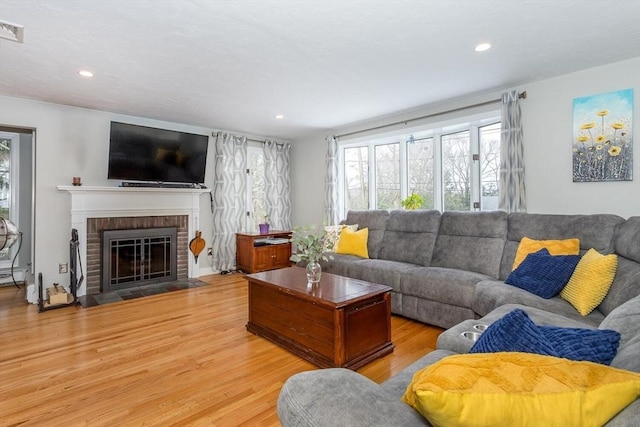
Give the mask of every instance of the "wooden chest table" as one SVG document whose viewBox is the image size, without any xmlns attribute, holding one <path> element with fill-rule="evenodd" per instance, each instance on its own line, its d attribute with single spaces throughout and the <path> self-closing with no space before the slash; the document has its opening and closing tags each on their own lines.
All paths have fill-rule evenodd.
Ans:
<svg viewBox="0 0 640 427">
<path fill-rule="evenodd" d="M 390 287 L 322 272 L 321 281 L 315 285 L 307 284 L 305 268 L 291 267 L 248 275 L 249 320 L 246 326 L 248 331 L 267 339 L 320 367 L 346 367 L 354 370 L 375 359 L 392 352 L 394 347 L 391 341 L 390 308 Z"/>
</svg>

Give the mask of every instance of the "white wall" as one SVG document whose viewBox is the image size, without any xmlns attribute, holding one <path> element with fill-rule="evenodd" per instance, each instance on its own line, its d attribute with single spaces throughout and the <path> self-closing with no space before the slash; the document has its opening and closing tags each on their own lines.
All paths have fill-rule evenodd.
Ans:
<svg viewBox="0 0 640 427">
<path fill-rule="evenodd" d="M 120 182 L 107 179 L 110 124 L 112 120 L 207 135 L 211 135 L 213 130 L 174 123 L 121 115 L 105 112 L 0 96 L 0 125 L 32 128 L 36 129 L 35 148 L 36 157 L 35 214 L 35 249 L 34 272 L 42 272 L 45 284 L 58 283 L 68 285 L 69 274 L 58 274 L 58 262 L 69 262 L 70 218 L 70 194 L 56 190 L 57 185 L 70 185 L 73 176 L 80 176 L 84 186 L 117 186 Z M 202 195 L 200 224 L 207 246 L 211 246 L 211 217 L 209 195 Z M 210 189 L 213 179 L 213 147 L 210 139 L 205 183 Z M 205 256 L 200 256 L 198 263 L 202 274 L 211 273 L 210 260 Z"/>
<path fill-rule="evenodd" d="M 312 134 L 296 142 L 292 149 L 292 184 L 293 224 L 321 223 L 324 206 L 324 167 L 326 144 L 324 137 L 330 134 L 337 135 L 417 117 L 498 98 L 502 92 L 511 89 L 526 90 L 528 97 L 521 102 L 525 148 L 526 184 L 528 211 L 532 213 L 572 214 L 612 213 L 625 217 L 640 215 L 640 93 L 640 57 L 537 82 L 524 83 L 514 87 L 425 107 L 411 111 L 342 128 Z M 633 181 L 593 183 L 572 183 L 572 103 L 574 98 L 628 88 L 634 88 L 634 152 Z M 500 105 L 472 109 L 461 113 L 450 114 L 406 125 L 394 126 L 391 130 L 451 119 L 455 116 L 475 114 Z"/>
<path fill-rule="evenodd" d="M 522 86 L 530 96 L 522 104 L 523 126 L 525 144 L 526 184 L 528 211 L 536 213 L 586 213 L 611 213 L 626 217 L 640 214 L 640 58 L 628 60 Z M 633 181 L 586 183 L 572 183 L 572 139 L 573 99 L 628 88 L 634 88 L 633 141 Z"/>
</svg>

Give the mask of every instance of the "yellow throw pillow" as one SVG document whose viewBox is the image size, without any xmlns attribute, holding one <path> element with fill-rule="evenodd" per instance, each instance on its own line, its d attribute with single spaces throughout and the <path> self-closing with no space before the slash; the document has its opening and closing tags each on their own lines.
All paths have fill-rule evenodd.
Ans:
<svg viewBox="0 0 640 427">
<path fill-rule="evenodd" d="M 345 227 L 349 228 L 353 231 L 357 231 L 359 225 L 357 224 L 348 225 L 340 224 L 338 225 L 325 226 L 324 228 L 327 233 L 327 237 L 332 241 L 334 241 L 334 245 L 330 249 L 331 252 L 335 252 L 337 248 L 338 243 L 341 232 Z"/>
<path fill-rule="evenodd" d="M 574 426 L 601 426 L 640 396 L 640 374 L 591 362 L 577 361 L 535 354 L 510 352 L 512 353 L 486 353 L 455 355 L 447 357 L 417 372 L 401 400 L 418 410 L 433 426 L 533 426 L 557 427 Z"/>
<path fill-rule="evenodd" d="M 349 227 L 344 227 L 341 233 L 335 253 L 339 254 L 354 255 L 364 258 L 369 258 L 367 245 L 368 239 L 368 227 L 357 231 L 352 231 Z"/>
<path fill-rule="evenodd" d="M 616 254 L 604 255 L 600 254 L 594 249 L 589 249 L 581 258 L 567 284 L 560 293 L 561 297 L 573 305 L 579 313 L 585 316 L 595 309 L 604 299 L 608 293 L 616 274 L 618 258 Z"/>
<path fill-rule="evenodd" d="M 541 249 L 545 248 L 549 251 L 550 255 L 578 255 L 579 253 L 580 243 L 578 238 L 567 239 L 563 240 L 534 240 L 527 237 L 523 237 L 520 242 L 518 247 L 512 269 L 515 270 L 521 262 L 525 259 L 527 255 L 538 251 Z"/>
</svg>

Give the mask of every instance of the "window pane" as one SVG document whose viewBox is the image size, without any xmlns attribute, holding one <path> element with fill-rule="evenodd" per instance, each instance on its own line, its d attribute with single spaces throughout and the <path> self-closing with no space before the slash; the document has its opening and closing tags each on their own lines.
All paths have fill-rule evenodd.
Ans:
<svg viewBox="0 0 640 427">
<path fill-rule="evenodd" d="M 410 139 L 407 143 L 408 183 L 409 181 L 408 194 L 416 193 L 423 197 L 424 202 L 420 209 L 434 209 L 433 164 L 433 138 L 425 138 L 423 139 Z"/>
<path fill-rule="evenodd" d="M 346 148 L 344 151 L 345 156 L 344 167 L 345 191 L 345 210 L 364 210 L 369 209 L 369 199 L 368 176 L 369 165 L 368 162 L 368 147 L 356 147 L 352 148 Z"/>
<path fill-rule="evenodd" d="M 453 134 L 445 135 L 441 136 L 442 146 L 442 160 L 444 203 L 444 210 L 470 211 L 470 188 L 471 184 L 470 173 L 470 159 L 471 155 L 470 150 L 469 131 L 464 131 Z"/>
<path fill-rule="evenodd" d="M 398 209 L 400 206 L 400 146 L 398 142 L 393 144 L 379 145 L 375 147 L 376 177 L 376 207 L 379 209 Z"/>
<path fill-rule="evenodd" d="M 11 201 L 10 194 L 10 185 L 11 145 L 11 138 L 1 138 L 0 141 L 0 216 L 11 221 L 10 214 L 10 205 Z M 0 260 L 10 260 L 10 248 L 6 248 L 0 252 Z"/>
<path fill-rule="evenodd" d="M 481 183 L 481 209 L 485 211 L 498 210 L 499 194 L 500 152 L 501 123 L 494 124 L 479 128 L 480 157 L 481 167 L 480 173 Z"/>
</svg>

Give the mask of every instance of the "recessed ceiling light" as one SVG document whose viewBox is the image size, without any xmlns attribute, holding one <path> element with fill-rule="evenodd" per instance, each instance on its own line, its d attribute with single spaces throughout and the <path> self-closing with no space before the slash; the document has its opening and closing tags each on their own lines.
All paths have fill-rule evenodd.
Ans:
<svg viewBox="0 0 640 427">
<path fill-rule="evenodd" d="M 91 71 L 85 70 L 79 70 L 78 73 L 81 76 L 89 78 L 93 77 L 94 75 Z"/>
<path fill-rule="evenodd" d="M 275 118 L 279 120 L 284 118 L 284 115 L 280 114 L 276 115 Z"/>
<path fill-rule="evenodd" d="M 491 44 L 487 43 L 481 43 L 476 46 L 475 49 L 476 52 L 482 52 L 490 49 L 491 48 Z"/>
</svg>

